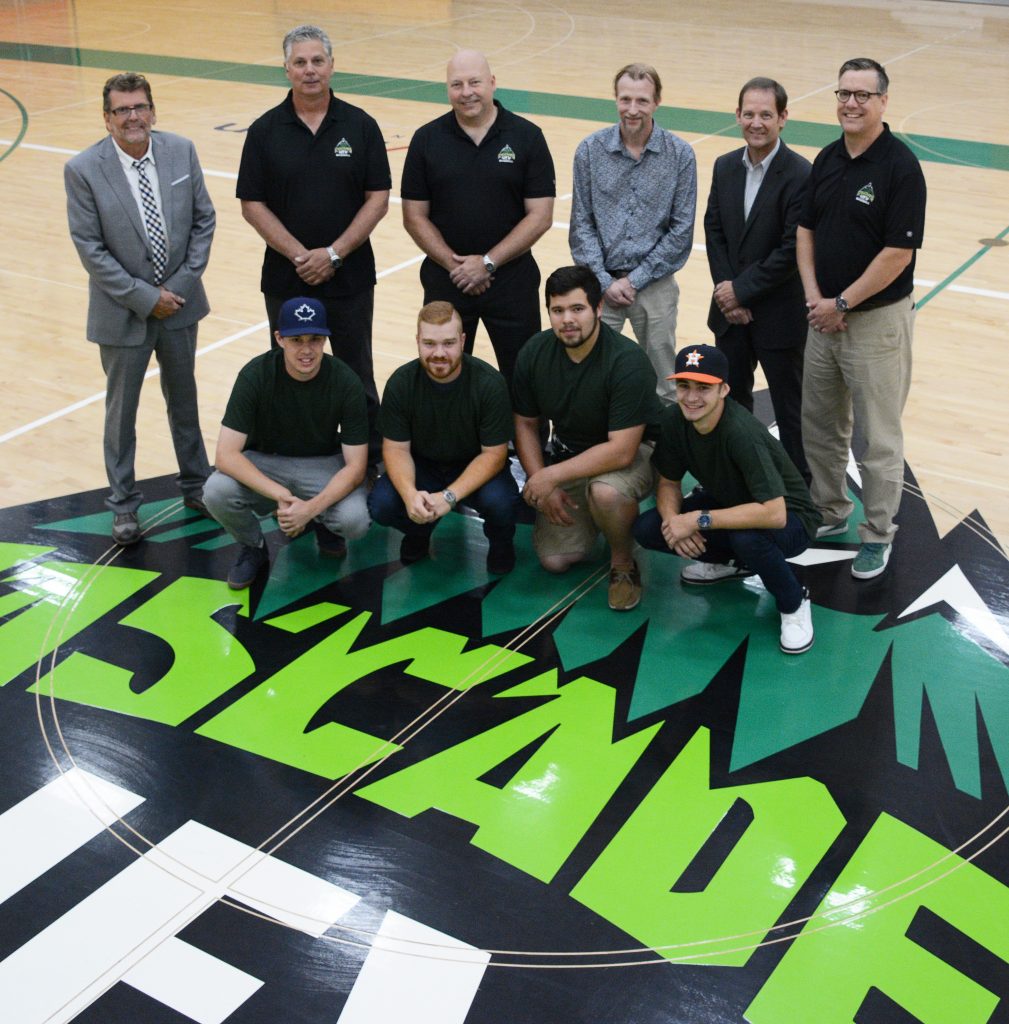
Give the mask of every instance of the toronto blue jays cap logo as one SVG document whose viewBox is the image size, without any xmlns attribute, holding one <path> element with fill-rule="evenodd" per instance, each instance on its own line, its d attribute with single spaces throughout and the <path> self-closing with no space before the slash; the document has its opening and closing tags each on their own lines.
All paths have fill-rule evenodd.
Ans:
<svg viewBox="0 0 1009 1024">
<path fill-rule="evenodd" d="M 331 336 L 328 328 L 325 306 L 317 299 L 306 297 L 296 297 L 286 301 L 281 307 L 278 319 L 278 332 L 282 338 L 305 334 Z"/>
</svg>

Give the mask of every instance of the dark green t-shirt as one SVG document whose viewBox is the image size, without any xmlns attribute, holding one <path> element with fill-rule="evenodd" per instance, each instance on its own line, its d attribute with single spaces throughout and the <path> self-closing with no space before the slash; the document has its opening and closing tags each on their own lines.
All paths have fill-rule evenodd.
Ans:
<svg viewBox="0 0 1009 1024">
<path fill-rule="evenodd" d="M 782 446 L 754 416 L 734 401 L 726 400 L 723 415 L 714 429 L 709 434 L 701 434 L 684 418 L 678 405 L 670 406 L 666 411 L 652 461 L 658 472 L 668 480 L 680 481 L 687 472 L 691 473 L 711 497 L 711 508 L 727 508 L 752 502 L 764 502 L 784 496 L 787 510 L 798 515 L 810 537 L 814 537 L 822 518 L 811 499 L 804 481 Z"/>
<path fill-rule="evenodd" d="M 578 452 L 605 442 L 610 432 L 646 424 L 645 438 L 655 438 L 664 407 L 656 394 L 656 374 L 647 356 L 636 343 L 600 323 L 600 332 L 594 348 L 582 362 L 576 363 L 570 358 L 552 330 L 543 331 L 530 338 L 519 352 L 512 384 L 514 411 L 524 417 L 546 416 L 552 421 L 555 433 L 565 445 Z"/>
<path fill-rule="evenodd" d="M 513 423 L 506 382 L 500 373 L 484 361 L 464 354 L 461 374 L 456 380 L 446 383 L 436 383 L 429 378 L 418 359 L 398 368 L 388 379 L 383 396 L 378 426 L 384 438 L 401 442 L 410 441 L 412 453 L 437 462 L 469 462 L 479 454 L 482 448 L 506 444 L 513 437 Z"/>
<path fill-rule="evenodd" d="M 283 351 L 277 348 L 252 359 L 239 373 L 222 420 L 224 426 L 247 435 L 245 449 L 271 454 L 306 457 L 338 454 L 342 445 L 365 445 L 368 440 L 368 424 L 364 389 L 357 375 L 342 362 L 325 353 L 318 374 L 309 381 L 297 381 L 284 368 Z"/>
</svg>

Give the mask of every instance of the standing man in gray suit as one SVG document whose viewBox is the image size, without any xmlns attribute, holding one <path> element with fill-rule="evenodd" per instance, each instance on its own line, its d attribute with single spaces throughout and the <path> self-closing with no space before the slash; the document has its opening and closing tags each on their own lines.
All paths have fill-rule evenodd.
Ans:
<svg viewBox="0 0 1009 1024">
<path fill-rule="evenodd" d="M 754 373 L 758 360 L 766 378 L 782 445 L 808 484 L 809 476 L 801 436 L 801 394 L 804 350 L 807 330 L 803 289 L 796 263 L 796 233 L 810 162 L 787 147 L 779 135 L 787 122 L 787 93 L 774 79 L 759 77 L 749 80 L 740 90 L 736 115 L 746 146 L 716 159 L 704 222 L 707 256 L 714 289 L 707 323 L 729 363 L 730 397 L 752 413 Z"/>
<path fill-rule="evenodd" d="M 201 278 L 207 264 L 216 219 L 192 142 L 170 133 L 152 133 L 156 118 L 150 85 L 143 75 L 128 72 L 110 77 L 103 89 L 104 120 L 109 136 L 68 161 L 64 171 L 70 234 L 89 277 L 87 339 L 98 344 L 107 380 L 104 455 L 111 492 L 105 503 L 114 513 L 112 537 L 121 546 L 141 540 L 137 512 L 143 498 L 135 481 L 136 415 L 142 383 L 153 351 L 157 358 L 179 470 L 178 481 L 186 506 L 207 515 L 201 491 L 210 471 L 199 423 L 194 366 L 198 321 L 210 311 Z"/>
</svg>

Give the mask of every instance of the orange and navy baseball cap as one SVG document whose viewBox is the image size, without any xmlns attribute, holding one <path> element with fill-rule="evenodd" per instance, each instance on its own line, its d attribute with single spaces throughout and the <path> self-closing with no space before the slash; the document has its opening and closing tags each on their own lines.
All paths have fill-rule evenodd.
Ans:
<svg viewBox="0 0 1009 1024">
<path fill-rule="evenodd" d="M 712 384 L 727 382 L 729 371 L 728 361 L 724 353 L 716 347 L 707 345 L 693 345 L 681 349 L 677 354 L 675 362 L 675 372 L 665 379 L 683 379 Z"/>
</svg>

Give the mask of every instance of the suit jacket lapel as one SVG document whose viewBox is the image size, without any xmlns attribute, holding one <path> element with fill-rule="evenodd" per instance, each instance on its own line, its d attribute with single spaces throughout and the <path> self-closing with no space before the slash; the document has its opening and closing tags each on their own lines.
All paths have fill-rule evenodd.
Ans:
<svg viewBox="0 0 1009 1024">
<path fill-rule="evenodd" d="M 178 176 L 169 147 L 165 145 L 164 140 L 156 133 L 152 133 L 151 142 L 158 171 L 159 188 L 164 225 L 167 241 L 170 249 L 172 236 L 171 183 Z"/>
<path fill-rule="evenodd" d="M 117 197 L 127 218 L 133 227 L 144 246 L 148 245 L 146 232 L 140 217 L 140 213 L 124 171 L 115 145 L 111 138 L 107 136 L 101 148 L 101 168 L 113 194 Z"/>
<path fill-rule="evenodd" d="M 740 152 L 738 159 L 733 159 L 729 168 L 729 185 L 728 194 L 729 198 L 728 215 L 731 219 L 732 236 L 740 241 L 745 227 L 743 209 L 746 173 Z"/>
</svg>

